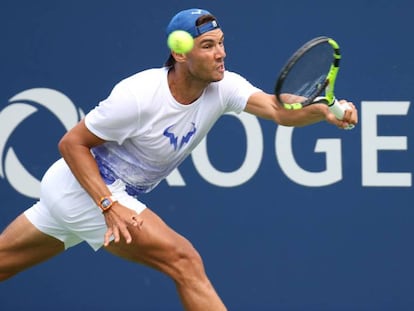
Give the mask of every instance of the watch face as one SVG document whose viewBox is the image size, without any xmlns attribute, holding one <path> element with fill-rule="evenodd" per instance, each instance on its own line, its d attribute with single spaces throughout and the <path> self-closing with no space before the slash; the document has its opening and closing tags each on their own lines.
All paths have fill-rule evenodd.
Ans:
<svg viewBox="0 0 414 311">
<path fill-rule="evenodd" d="M 107 198 L 106 198 L 102 200 L 101 203 L 101 207 L 104 209 L 108 208 L 111 204 L 112 202 Z"/>
</svg>

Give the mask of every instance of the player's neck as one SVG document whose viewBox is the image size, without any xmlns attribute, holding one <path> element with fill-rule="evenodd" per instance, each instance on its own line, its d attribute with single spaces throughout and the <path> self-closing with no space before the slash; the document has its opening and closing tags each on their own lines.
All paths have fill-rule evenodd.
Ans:
<svg viewBox="0 0 414 311">
<path fill-rule="evenodd" d="M 183 72 L 179 72 L 174 67 L 169 70 L 168 76 L 168 83 L 170 91 L 175 100 L 183 105 L 187 105 L 192 103 L 198 99 L 202 94 L 208 83 L 203 82 L 198 80 L 191 76 Z"/>
</svg>

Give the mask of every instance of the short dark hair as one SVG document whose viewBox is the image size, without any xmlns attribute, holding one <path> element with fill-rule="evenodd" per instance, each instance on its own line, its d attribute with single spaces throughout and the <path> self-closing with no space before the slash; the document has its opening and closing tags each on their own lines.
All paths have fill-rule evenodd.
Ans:
<svg viewBox="0 0 414 311">
<path fill-rule="evenodd" d="M 209 14 L 207 14 L 199 17 L 196 21 L 196 26 L 199 26 L 212 21 L 216 20 L 216 19 L 213 15 Z M 168 58 L 164 64 L 165 67 L 173 67 L 176 62 L 176 61 L 172 55 L 171 52 Z"/>
</svg>

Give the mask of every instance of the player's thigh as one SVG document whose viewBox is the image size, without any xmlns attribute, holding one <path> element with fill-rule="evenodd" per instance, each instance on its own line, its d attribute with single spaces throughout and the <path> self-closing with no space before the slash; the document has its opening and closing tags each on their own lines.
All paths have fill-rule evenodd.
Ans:
<svg viewBox="0 0 414 311">
<path fill-rule="evenodd" d="M 0 234 L 0 270 L 3 271 L 18 272 L 29 267 L 46 260 L 56 255 L 64 250 L 64 244 L 60 241 L 50 236 L 43 233 L 30 223 L 24 214 L 21 214 Z"/>
<path fill-rule="evenodd" d="M 196 257 L 199 255 L 190 242 L 167 225 L 161 218 L 148 208 L 140 213 L 140 218 L 144 221 L 140 229 L 133 227 L 130 228 L 133 238 L 131 244 L 126 244 L 122 239 L 119 243 L 112 242 L 106 249 L 112 253 L 123 258 L 148 265 L 168 273 L 168 270 L 172 268 L 171 264 L 181 258 L 192 257 Z"/>
</svg>

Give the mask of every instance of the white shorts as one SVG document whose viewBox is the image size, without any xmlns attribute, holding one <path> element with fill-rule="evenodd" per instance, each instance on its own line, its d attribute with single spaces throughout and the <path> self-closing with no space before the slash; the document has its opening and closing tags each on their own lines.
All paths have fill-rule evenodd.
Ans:
<svg viewBox="0 0 414 311">
<path fill-rule="evenodd" d="M 107 229 L 106 223 L 100 208 L 95 203 L 77 181 L 64 160 L 60 159 L 51 166 L 44 176 L 41 183 L 41 189 L 40 200 L 24 212 L 26 216 L 33 225 L 42 232 L 62 241 L 66 249 L 85 241 L 96 251 L 103 245 L 104 239 L 104 235 Z M 123 205 L 134 210 L 138 213 L 142 212 L 146 207 L 143 203 L 139 201 L 134 197 L 129 195 L 125 190 L 125 184 L 120 180 L 116 180 L 114 183 L 108 186 L 111 191 L 113 196 Z"/>
</svg>

